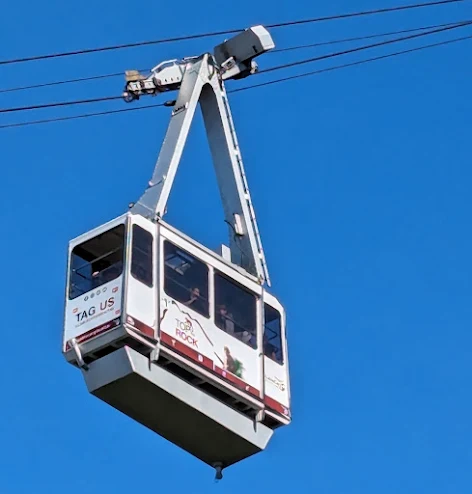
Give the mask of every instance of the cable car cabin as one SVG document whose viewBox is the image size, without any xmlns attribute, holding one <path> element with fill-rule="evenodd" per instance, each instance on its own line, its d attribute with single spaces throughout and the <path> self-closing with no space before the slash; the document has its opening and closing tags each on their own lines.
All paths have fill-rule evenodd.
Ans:
<svg viewBox="0 0 472 494">
<path fill-rule="evenodd" d="M 163 222 L 155 223 L 139 215 L 128 213 L 70 242 L 67 293 L 63 350 L 69 363 L 83 368 L 87 384 L 101 398 L 177 444 L 172 426 L 154 425 L 131 408 L 139 406 L 124 402 L 132 393 L 126 385 L 110 397 L 105 389 L 110 383 L 97 385 L 93 372 L 109 359 L 112 367 L 113 354 L 122 347 L 134 358 L 153 362 L 152 367 L 168 374 L 224 406 L 223 416 L 227 416 L 229 409 L 253 428 L 255 423 L 265 433 L 262 443 L 253 448 L 234 449 L 228 458 L 207 457 L 194 446 L 182 446 L 212 465 L 220 462 L 226 466 L 264 448 L 274 429 L 290 422 L 290 402 L 287 349 L 285 335 L 285 313 L 277 299 L 265 291 L 252 276 L 220 255 L 204 247 Z M 149 387 L 139 399 L 151 402 L 154 391 Z M 162 421 L 171 420 L 170 408 L 163 416 Z M 175 428 L 183 430 L 180 422 Z M 119 393 L 121 402 L 115 403 Z M 162 401 L 155 406 L 162 409 Z"/>
<path fill-rule="evenodd" d="M 89 391 L 101 399 L 217 469 L 217 477 L 223 468 L 265 449 L 275 429 L 290 422 L 290 394 L 284 310 L 279 302 L 263 288 L 270 280 L 224 84 L 225 80 L 247 77 L 257 71 L 256 57 L 274 48 L 272 37 L 262 26 L 254 26 L 215 47 L 214 52 L 158 65 L 147 78 L 135 70 L 126 73 L 125 101 L 133 101 L 142 96 L 179 89 L 178 98 L 165 104 L 173 107 L 171 119 L 151 180 L 140 198 L 126 214 L 70 242 L 63 350 L 68 361 L 81 368 Z M 229 246 L 215 253 L 161 221 L 167 210 L 167 201 L 197 105 L 201 108 L 229 234 Z"/>
</svg>

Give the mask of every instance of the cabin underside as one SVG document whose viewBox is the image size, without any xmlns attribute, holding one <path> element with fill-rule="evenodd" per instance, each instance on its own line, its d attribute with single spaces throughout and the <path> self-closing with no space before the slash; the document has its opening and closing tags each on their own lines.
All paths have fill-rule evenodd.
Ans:
<svg viewBox="0 0 472 494">
<path fill-rule="evenodd" d="M 219 464 L 223 467 L 227 467 L 265 449 L 273 433 L 270 428 L 242 414 L 160 366 L 151 363 L 149 358 L 126 346 L 91 363 L 83 373 L 89 392 L 130 417 L 213 467 Z"/>
</svg>

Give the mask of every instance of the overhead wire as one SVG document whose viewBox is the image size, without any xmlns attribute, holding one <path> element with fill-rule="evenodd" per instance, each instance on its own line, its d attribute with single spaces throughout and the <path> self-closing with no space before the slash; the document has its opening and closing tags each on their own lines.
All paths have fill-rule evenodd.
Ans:
<svg viewBox="0 0 472 494">
<path fill-rule="evenodd" d="M 158 104 L 146 105 L 139 107 L 131 107 L 114 110 L 109 110 L 105 111 L 88 113 L 84 114 L 61 117 L 56 117 L 45 119 L 26 122 L 22 122 L 2 125 L 0 125 L 0 129 L 29 126 L 30 125 L 36 125 L 55 122 L 87 118 L 97 116 L 101 116 L 120 113 L 138 111 L 152 108 L 169 106 L 164 103 Z"/>
<path fill-rule="evenodd" d="M 431 25 L 414 28 L 386 32 L 347 38 L 343 38 L 319 42 L 310 44 L 298 45 L 269 51 L 268 54 L 279 53 L 311 48 L 364 40 L 414 32 L 444 27 L 457 25 L 464 21 L 453 22 Z M 68 84 L 84 82 L 121 76 L 123 78 L 124 71 L 111 73 L 63 80 L 31 85 L 0 89 L 0 94 L 15 92 Z M 150 72 L 151 69 L 139 69 L 139 72 Z"/>
<path fill-rule="evenodd" d="M 182 36 L 130 43 L 63 52 L 3 60 L 0 60 L 0 66 L 57 58 L 109 51 L 174 42 L 204 38 L 236 33 L 244 31 L 244 28 L 226 30 Z M 266 24 L 265 27 L 271 29 L 320 22 L 372 15 L 416 9 L 464 2 L 465 0 L 435 0 L 430 2 L 396 6 L 392 7 L 347 13 L 285 22 Z"/>
<path fill-rule="evenodd" d="M 428 31 L 371 44 L 337 52 L 334 52 L 298 61 L 267 68 L 256 73 L 255 75 L 269 73 L 278 70 L 284 69 L 315 62 L 353 53 L 383 46 L 443 32 L 454 29 L 471 25 L 472 21 L 465 21 L 458 24 Z M 0 109 L 0 114 L 5 113 L 10 113 L 42 109 L 54 107 L 80 105 L 115 100 L 121 99 L 121 96 L 110 96 L 108 97 L 67 101 L 25 106 Z"/>
<path fill-rule="evenodd" d="M 399 30 L 382 33 L 378 33 L 353 37 L 337 39 L 301 45 L 299 45 L 271 50 L 268 54 L 279 53 L 324 46 L 349 42 L 361 41 L 365 40 L 407 33 L 439 28 L 448 26 L 452 26 L 460 24 L 465 21 L 458 21 L 454 22 L 444 23 Z"/>
<path fill-rule="evenodd" d="M 64 80 L 50 82 L 37 84 L 33 85 L 23 86 L 10 88 L 0 89 L 0 93 L 8 93 L 41 88 L 82 82 L 102 79 L 120 76 L 124 76 L 124 71 L 116 73 L 111 73 L 98 75 Z M 145 69 L 146 71 L 149 69 Z"/>
<path fill-rule="evenodd" d="M 440 28 L 403 37 L 393 39 L 349 49 L 338 52 L 335 52 L 293 62 L 283 64 L 258 71 L 256 74 L 262 74 L 306 64 L 344 55 L 379 47 L 403 41 L 410 40 L 459 28 L 469 26 L 472 24 L 472 20 L 467 20 L 455 25 Z"/>
<path fill-rule="evenodd" d="M 455 3 L 459 3 L 463 0 L 439 0 L 437 1 L 432 1 L 428 2 L 397 6 L 393 7 L 376 9 L 364 11 L 343 14 L 327 16 L 309 19 L 267 25 L 266 27 L 270 28 L 287 27 L 285 26 L 300 25 L 310 23 L 344 19 L 356 17 L 403 11 L 408 10 L 429 7 Z"/>
<path fill-rule="evenodd" d="M 65 106 L 69 106 L 87 104 L 109 101 L 118 100 L 122 100 L 122 96 L 111 96 L 107 97 L 104 97 L 88 99 L 77 100 L 57 102 L 37 105 L 21 106 L 23 107 L 4 108 L 0 109 L 0 113 L 9 113 L 49 108 Z"/>
<path fill-rule="evenodd" d="M 369 58 L 334 66 L 294 75 L 230 90 L 227 93 L 236 93 L 271 85 L 329 72 L 369 63 L 376 61 L 424 50 L 472 39 L 472 35 L 461 37 L 403 50 L 387 54 Z M 87 118 L 141 110 L 159 107 L 170 106 L 164 102 L 159 104 L 153 104 L 136 107 L 113 110 L 61 117 L 0 125 L 0 129 L 20 127 L 70 120 Z"/>
<path fill-rule="evenodd" d="M 472 35 L 452 39 L 412 48 L 399 51 L 387 54 L 360 60 L 343 64 L 294 75 L 248 86 L 234 89 L 227 92 L 235 93 L 275 84 L 279 83 L 311 76 L 333 71 L 356 66 L 402 55 L 437 47 L 472 39 Z"/>
</svg>

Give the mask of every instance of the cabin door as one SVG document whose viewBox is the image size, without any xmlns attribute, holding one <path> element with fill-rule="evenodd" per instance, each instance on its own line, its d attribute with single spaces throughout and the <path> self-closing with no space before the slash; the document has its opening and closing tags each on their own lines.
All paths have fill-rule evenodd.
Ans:
<svg viewBox="0 0 472 494">
<path fill-rule="evenodd" d="M 158 287 L 157 276 L 157 234 L 155 224 L 141 216 L 135 215 L 130 217 L 128 240 L 129 246 L 126 307 L 127 323 L 141 333 L 157 340 L 157 324 L 158 300 L 157 291 Z"/>
<path fill-rule="evenodd" d="M 268 294 L 265 294 L 266 301 L 264 303 L 264 330 L 263 339 L 264 361 L 265 387 L 265 402 L 268 409 L 287 418 L 290 417 L 288 359 L 286 351 L 285 326 L 285 314 L 282 308 L 275 300 L 267 299 Z"/>
</svg>

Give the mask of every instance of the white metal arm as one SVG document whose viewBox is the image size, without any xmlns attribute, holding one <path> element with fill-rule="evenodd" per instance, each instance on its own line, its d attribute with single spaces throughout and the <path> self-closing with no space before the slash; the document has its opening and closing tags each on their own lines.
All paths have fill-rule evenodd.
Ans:
<svg viewBox="0 0 472 494">
<path fill-rule="evenodd" d="M 136 78 L 128 83 L 126 96 L 137 97 L 142 94 L 152 94 L 168 90 L 166 82 L 162 78 L 157 78 L 156 73 L 164 73 L 183 74 L 181 81 L 168 81 L 174 85 L 180 83 L 180 90 L 172 114 L 170 123 L 148 188 L 131 210 L 155 221 L 164 216 L 168 199 L 198 103 L 200 103 L 223 206 L 225 218 L 229 228 L 231 259 L 233 263 L 239 265 L 258 278 L 260 282 L 270 284 L 265 258 L 245 174 L 241 155 L 223 81 L 222 71 L 216 64 L 215 58 L 209 54 L 205 54 L 200 57 L 188 59 L 181 62 L 173 61 L 178 66 L 156 71 L 146 80 Z M 254 72 L 255 62 L 251 59 L 244 64 L 233 57 L 232 67 L 243 67 L 247 75 Z M 269 46 L 266 51 L 274 46 L 270 37 L 264 40 Z M 243 70 L 238 70 L 235 75 L 240 78 Z"/>
</svg>

